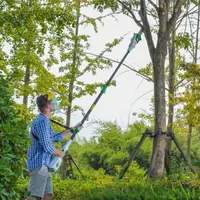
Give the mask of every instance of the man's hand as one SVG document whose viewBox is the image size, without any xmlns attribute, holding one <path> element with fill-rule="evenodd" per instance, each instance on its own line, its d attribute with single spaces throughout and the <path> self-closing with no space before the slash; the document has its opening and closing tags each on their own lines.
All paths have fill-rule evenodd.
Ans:
<svg viewBox="0 0 200 200">
<path fill-rule="evenodd" d="M 59 156 L 61 158 L 63 158 L 65 156 L 65 152 L 58 149 L 56 149 L 54 153 L 54 155 Z"/>
<path fill-rule="evenodd" d="M 77 124 L 74 128 L 77 128 L 78 129 L 78 133 L 83 127 L 81 124 L 81 122 Z"/>
<path fill-rule="evenodd" d="M 72 130 L 71 132 L 68 128 L 68 130 L 66 130 L 63 132 L 64 138 L 65 138 L 70 135 L 72 134 Z M 78 123 L 77 125 L 73 127 L 73 129 L 76 128 L 78 129 L 78 132 L 84 127 L 80 124 L 82 123 Z"/>
</svg>

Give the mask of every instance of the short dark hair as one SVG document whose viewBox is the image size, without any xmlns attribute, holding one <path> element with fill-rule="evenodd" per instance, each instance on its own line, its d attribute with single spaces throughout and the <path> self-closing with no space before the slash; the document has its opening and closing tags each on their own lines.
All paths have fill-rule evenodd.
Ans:
<svg viewBox="0 0 200 200">
<path fill-rule="evenodd" d="M 48 103 L 49 103 L 48 99 L 48 95 L 44 94 L 46 95 L 41 95 L 37 97 L 36 102 L 37 105 L 39 110 L 42 112 L 43 112 L 45 108 L 46 108 Z"/>
</svg>

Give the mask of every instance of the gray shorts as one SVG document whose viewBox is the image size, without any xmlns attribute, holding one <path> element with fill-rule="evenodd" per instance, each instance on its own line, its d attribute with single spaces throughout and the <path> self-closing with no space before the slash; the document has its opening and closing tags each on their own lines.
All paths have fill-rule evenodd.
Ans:
<svg viewBox="0 0 200 200">
<path fill-rule="evenodd" d="M 44 165 L 41 166 L 43 167 L 37 168 L 35 169 L 30 172 L 30 179 L 28 191 L 30 192 L 31 196 L 35 196 L 43 198 L 44 195 L 47 194 L 53 194 L 53 190 L 52 179 L 51 175 L 48 171 L 48 168 Z"/>
</svg>

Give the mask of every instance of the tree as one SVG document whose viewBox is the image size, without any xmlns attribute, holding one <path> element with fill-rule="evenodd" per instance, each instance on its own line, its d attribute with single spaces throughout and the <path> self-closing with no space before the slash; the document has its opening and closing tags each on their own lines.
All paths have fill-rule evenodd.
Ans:
<svg viewBox="0 0 200 200">
<path fill-rule="evenodd" d="M 123 10 L 125 14 L 129 15 L 134 21 L 144 32 L 153 66 L 154 88 L 155 110 L 155 132 L 157 136 L 154 141 L 153 153 L 150 167 L 149 172 L 149 176 L 153 178 L 156 177 L 162 177 L 164 173 L 165 150 L 166 148 L 166 138 L 165 134 L 160 134 L 166 131 L 166 111 L 165 88 L 165 61 L 167 53 L 167 45 L 170 39 L 170 35 L 172 31 L 175 27 L 176 23 L 182 12 L 183 7 L 186 1 L 182 0 L 178 0 L 174 2 L 174 6 L 170 5 L 170 1 L 159 0 L 158 5 L 154 2 L 150 0 L 130 1 L 112 0 L 114 1 L 100 1 L 98 5 L 103 6 L 103 8 L 112 7 L 112 9 L 117 9 L 121 5 Z M 157 37 L 156 42 L 153 38 L 153 34 L 151 29 L 150 22 L 152 19 L 152 15 L 149 17 L 149 13 L 152 9 L 154 16 L 158 18 L 158 26 Z"/>
<path fill-rule="evenodd" d="M 193 40 L 193 36 L 196 31 L 196 36 L 194 39 L 196 41 L 192 43 L 192 55 L 193 61 L 191 61 L 195 64 L 197 64 L 197 59 L 198 51 L 199 47 L 198 49 L 199 37 L 199 28 L 200 12 L 200 5 L 198 5 L 198 12 L 197 19 L 196 30 L 195 29 L 194 34 L 192 30 L 191 31 L 191 37 Z M 192 130 L 194 126 L 194 121 L 193 123 L 188 120 L 188 144 L 187 149 L 188 159 L 190 159 L 190 150 L 191 144 Z M 196 77 L 195 75 L 193 79 L 194 83 L 195 85 L 196 83 L 195 84 L 196 81 Z M 194 88 L 193 87 L 192 92 L 196 92 L 196 89 Z M 192 25 L 190 21 L 190 29 Z M 198 99 L 197 101 L 199 101 Z M 190 17 L 189 18 L 190 20 Z M 192 117 L 192 114 L 191 115 Z"/>
<path fill-rule="evenodd" d="M 17 107 L 23 110 L 25 118 L 28 119 L 29 112 L 28 111 L 28 97 L 31 96 L 33 97 L 41 92 L 45 92 L 48 90 L 57 90 L 59 80 L 56 79 L 56 76 L 49 72 L 51 65 L 57 62 L 48 46 L 52 42 L 51 37 L 57 37 L 61 31 L 72 24 L 74 20 L 73 14 L 71 11 L 71 4 L 68 2 L 57 1 L 53 2 L 52 1 L 30 0 L 23 1 L 17 0 L 7 1 L 1 2 L 1 16 L 0 20 L 3 25 L 0 32 L 3 43 L 11 48 L 6 50 L 7 55 L 9 55 L 9 67 L 7 67 L 10 71 L 14 71 L 16 76 L 15 83 L 16 88 L 15 91 L 16 97 L 22 97 L 22 105 Z"/>
<path fill-rule="evenodd" d="M 191 138 L 192 136 L 193 128 L 198 126 L 198 121 L 199 117 L 198 108 L 199 100 L 198 95 L 199 89 L 197 86 L 199 82 L 198 72 L 199 66 L 197 63 L 198 48 L 199 32 L 199 5 L 196 12 L 186 18 L 185 29 L 183 33 L 179 33 L 175 39 L 175 43 L 177 50 L 176 54 L 177 54 L 176 68 L 178 69 L 176 73 L 176 79 L 177 85 L 175 89 L 177 90 L 177 98 L 174 99 L 177 100 L 177 104 L 182 105 L 184 109 L 178 109 L 179 113 L 185 120 L 182 121 L 182 125 L 187 123 L 188 127 L 188 131 L 187 150 L 188 158 L 190 159 Z M 189 62 L 187 62 L 189 55 L 190 55 Z M 181 49 L 184 53 L 179 53 Z M 188 23 L 189 20 L 189 25 Z"/>
</svg>

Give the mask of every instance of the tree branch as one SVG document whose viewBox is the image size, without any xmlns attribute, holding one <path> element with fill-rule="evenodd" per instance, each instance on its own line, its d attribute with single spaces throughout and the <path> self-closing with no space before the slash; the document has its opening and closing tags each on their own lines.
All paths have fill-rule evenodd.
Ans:
<svg viewBox="0 0 200 200">
<path fill-rule="evenodd" d="M 181 83 L 186 79 L 184 78 L 182 78 L 175 86 L 176 90 L 177 89 L 179 88 Z"/>
<path fill-rule="evenodd" d="M 167 24 L 167 27 L 166 36 L 169 37 L 169 35 L 174 28 L 176 24 L 176 22 L 181 13 L 181 9 L 184 2 L 184 0 L 177 0 L 175 7 L 174 7 L 172 15 Z"/>
<path fill-rule="evenodd" d="M 191 15 L 196 13 L 198 10 L 199 9 L 197 9 L 193 11 L 192 10 L 198 6 L 194 6 L 194 7 L 189 10 L 191 11 L 188 11 L 184 14 L 183 15 L 180 20 L 177 21 L 176 29 L 174 30 L 177 30 L 181 23 L 182 23 L 183 19 Z"/>
<path fill-rule="evenodd" d="M 145 0 L 140 0 L 141 6 L 140 6 L 141 8 L 139 13 L 144 27 L 144 33 L 147 41 L 150 54 L 152 61 L 154 58 L 154 54 L 155 48 L 152 36 L 150 27 L 149 22 L 147 17 L 147 13 L 146 8 Z"/>
<path fill-rule="evenodd" d="M 100 53 L 97 57 L 96 60 L 100 58 L 103 58 L 103 55 L 107 52 L 111 51 L 111 48 L 113 47 L 108 47 Z M 89 63 L 88 66 L 86 66 L 83 70 L 76 78 L 80 77 L 81 76 L 92 66 L 92 63 Z M 121 42 L 128 33 L 127 33 L 120 38 L 120 42 Z"/>
<path fill-rule="evenodd" d="M 156 4 L 151 0 L 148 0 L 148 1 L 156 10 L 158 13 L 158 8 Z"/>
<path fill-rule="evenodd" d="M 119 0 L 115 0 L 122 5 L 131 15 L 136 24 L 143 29 L 144 28 L 140 21 L 137 19 L 135 15 L 129 7 L 123 2 Z"/>
<path fill-rule="evenodd" d="M 121 12 L 121 11 L 114 13 L 109 13 L 103 16 L 100 16 L 95 18 L 91 18 L 85 15 L 82 16 L 86 18 L 87 19 L 79 23 L 81 24 L 81 25 L 85 23 L 87 23 L 88 19 L 93 19 L 95 22 L 96 20 L 100 21 L 104 18 L 107 17 L 112 16 L 116 14 L 120 14 Z"/>
<path fill-rule="evenodd" d="M 151 10 L 147 8 L 147 15 L 148 15 L 154 18 L 154 19 L 158 19 L 158 16 L 151 11 Z"/>
<path fill-rule="evenodd" d="M 154 82 L 152 78 L 144 74 L 143 74 L 131 67 L 126 64 L 123 63 L 122 65 L 135 72 L 141 76 L 143 78 L 148 81 L 153 82 Z M 104 56 L 100 56 L 103 58 L 109 60 L 114 63 L 118 63 L 119 65 L 120 62 Z M 92 53 L 88 53 L 90 52 L 86 53 L 87 54 L 98 57 L 99 55 Z"/>
</svg>

